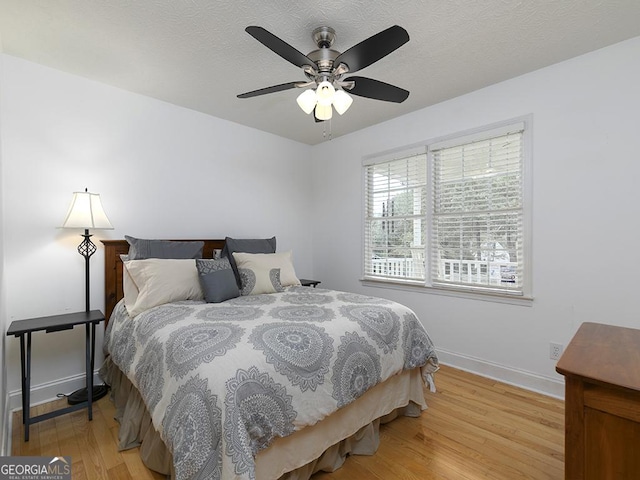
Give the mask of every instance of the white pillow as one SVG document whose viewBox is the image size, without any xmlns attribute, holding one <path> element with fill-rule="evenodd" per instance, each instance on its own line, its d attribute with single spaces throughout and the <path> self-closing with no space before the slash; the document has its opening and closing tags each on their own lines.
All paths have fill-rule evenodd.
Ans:
<svg viewBox="0 0 640 480">
<path fill-rule="evenodd" d="M 125 293 L 125 305 L 131 317 L 135 317 L 140 313 L 153 307 L 166 303 L 183 300 L 200 300 L 204 298 L 199 280 L 198 273 L 194 259 L 153 259 L 131 260 L 124 262 L 125 267 L 138 290 L 137 298 L 128 305 Z"/>
<path fill-rule="evenodd" d="M 268 270 L 256 270 L 249 268 L 238 268 L 241 284 L 240 294 L 244 296 L 280 292 L 285 291 L 280 282 L 280 269 L 276 268 Z"/>
<path fill-rule="evenodd" d="M 265 254 L 260 253 L 256 254 L 237 252 L 232 253 L 238 269 L 243 268 L 250 269 L 256 272 L 267 271 L 274 269 L 280 269 L 280 282 L 283 287 L 295 285 L 300 285 L 300 282 L 296 275 L 292 261 L 292 251 L 286 251 L 288 252 Z"/>
<path fill-rule="evenodd" d="M 137 299 L 139 291 L 130 274 L 127 268 L 126 263 L 129 259 L 129 255 L 120 255 L 123 267 L 123 293 L 125 306 L 128 311 L 133 307 Z"/>
</svg>

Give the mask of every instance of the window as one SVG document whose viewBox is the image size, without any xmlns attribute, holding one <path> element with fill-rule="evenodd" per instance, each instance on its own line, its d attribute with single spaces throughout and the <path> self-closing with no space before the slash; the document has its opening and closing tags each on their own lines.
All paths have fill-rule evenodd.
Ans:
<svg viewBox="0 0 640 480">
<path fill-rule="evenodd" d="M 365 194 L 364 279 L 387 280 L 462 291 L 508 295 L 530 295 L 530 271 L 528 259 L 528 205 L 525 173 L 529 171 L 525 153 L 528 133 L 524 121 L 424 145 L 421 153 L 414 151 L 397 154 L 391 158 L 373 159 L 364 162 Z"/>
<path fill-rule="evenodd" d="M 425 281 L 424 257 L 426 232 L 427 180 L 426 155 L 424 151 L 365 166 L 365 276 L 369 277 L 399 279 L 410 281 Z"/>
</svg>

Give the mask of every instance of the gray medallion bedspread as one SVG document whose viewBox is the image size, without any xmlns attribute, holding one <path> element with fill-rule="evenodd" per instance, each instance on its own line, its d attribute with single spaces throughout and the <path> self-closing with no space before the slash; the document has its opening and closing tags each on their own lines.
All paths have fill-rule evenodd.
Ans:
<svg viewBox="0 0 640 480">
<path fill-rule="evenodd" d="M 131 319 L 120 301 L 110 320 L 105 337 L 105 350 L 141 393 L 157 430 L 172 453 L 177 479 L 254 479 L 254 455 L 274 439 L 313 424 L 353 401 L 371 387 L 404 369 L 422 367 L 424 381 L 431 383 L 431 375 L 437 368 L 437 360 L 431 340 L 413 312 L 405 306 L 383 299 L 310 287 L 290 287 L 285 292 L 241 297 L 218 304 L 179 302 L 155 307 Z"/>
</svg>

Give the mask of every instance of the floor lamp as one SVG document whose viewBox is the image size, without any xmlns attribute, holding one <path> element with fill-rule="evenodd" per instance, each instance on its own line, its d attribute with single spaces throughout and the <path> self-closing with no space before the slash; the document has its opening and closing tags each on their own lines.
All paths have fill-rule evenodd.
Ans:
<svg viewBox="0 0 640 480">
<path fill-rule="evenodd" d="M 99 194 L 89 193 L 86 188 L 84 192 L 74 192 L 72 200 L 66 216 L 61 228 L 76 229 L 84 229 L 83 240 L 79 245 L 77 250 L 85 259 L 85 302 L 86 312 L 90 312 L 90 257 L 96 252 L 96 246 L 90 239 L 89 229 L 114 229 L 103 209 Z M 68 403 L 74 405 L 88 400 L 87 387 L 71 393 L 68 397 Z M 104 385 L 93 386 L 92 398 L 93 402 L 106 395 L 108 388 Z M 92 349 L 91 368 L 91 373 L 93 376 L 94 366 L 95 344 Z"/>
</svg>

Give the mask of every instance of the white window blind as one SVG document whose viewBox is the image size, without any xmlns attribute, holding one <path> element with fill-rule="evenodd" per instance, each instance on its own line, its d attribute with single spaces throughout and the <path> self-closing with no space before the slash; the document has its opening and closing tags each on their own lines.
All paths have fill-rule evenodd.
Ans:
<svg viewBox="0 0 640 480">
<path fill-rule="evenodd" d="M 425 153 L 413 153 L 402 157 L 364 166 L 365 198 L 365 239 L 364 277 L 424 281 L 425 277 L 426 210 L 427 206 L 427 173 Z"/>
<path fill-rule="evenodd" d="M 522 294 L 524 278 L 523 223 L 524 208 L 523 175 L 523 124 L 464 139 L 431 146 L 429 153 L 432 167 L 431 184 L 431 226 L 429 238 L 430 280 L 431 285 L 495 291 L 502 293 Z"/>
</svg>

